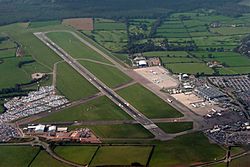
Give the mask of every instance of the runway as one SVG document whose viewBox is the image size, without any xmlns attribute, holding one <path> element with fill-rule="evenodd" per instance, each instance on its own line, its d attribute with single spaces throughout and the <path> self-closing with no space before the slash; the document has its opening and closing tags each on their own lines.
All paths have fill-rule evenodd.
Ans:
<svg viewBox="0 0 250 167">
<path fill-rule="evenodd" d="M 120 96 L 114 91 L 106 85 L 95 76 L 83 66 L 76 60 L 71 57 L 73 56 L 71 56 L 60 47 L 48 38 L 44 32 L 38 32 L 33 34 L 38 38 L 57 54 L 80 74 L 99 90 L 111 100 L 121 108 L 136 121 L 149 131 L 155 136 L 155 139 L 164 140 L 168 140 L 173 137 L 172 136 L 167 134 L 161 129 L 152 121 L 127 102 L 127 101 Z"/>
</svg>

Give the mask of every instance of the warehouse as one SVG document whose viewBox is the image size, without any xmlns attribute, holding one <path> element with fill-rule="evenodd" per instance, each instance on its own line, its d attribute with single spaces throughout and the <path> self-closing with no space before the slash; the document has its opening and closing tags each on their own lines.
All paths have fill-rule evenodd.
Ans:
<svg viewBox="0 0 250 167">
<path fill-rule="evenodd" d="M 212 101 L 217 101 L 218 99 L 226 97 L 226 94 L 225 94 L 218 89 L 214 87 L 206 85 L 204 86 L 202 86 L 195 88 L 195 93 L 196 93 L 200 96 L 207 100 Z"/>
</svg>

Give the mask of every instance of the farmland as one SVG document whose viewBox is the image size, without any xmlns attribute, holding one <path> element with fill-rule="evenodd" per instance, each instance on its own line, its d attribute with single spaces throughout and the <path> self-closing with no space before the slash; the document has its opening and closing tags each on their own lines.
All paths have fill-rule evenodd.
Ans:
<svg viewBox="0 0 250 167">
<path fill-rule="evenodd" d="M 85 164 L 89 164 L 91 159 L 98 147 L 96 146 L 57 146 L 54 150 L 56 154 L 57 154 L 67 160 L 75 163 L 85 165 Z"/>
<path fill-rule="evenodd" d="M 0 151 L 1 159 L 0 166 L 2 167 L 9 166 L 18 167 L 16 166 L 23 167 L 28 166 L 29 164 L 39 151 L 39 149 L 38 147 L 22 146 L 0 146 Z"/>
<path fill-rule="evenodd" d="M 52 26 L 61 24 L 61 21 L 54 20 L 56 21 L 44 21 L 40 22 L 42 21 L 38 22 L 30 22 L 28 28 L 40 28 L 41 27 Z"/>
<path fill-rule="evenodd" d="M 84 35 L 85 34 L 101 45 L 105 47 L 107 49 L 114 52 L 118 52 L 126 49 L 127 42 L 128 40 L 128 36 L 126 31 L 126 27 L 125 23 L 119 22 L 114 20 L 97 18 L 95 19 L 94 20 L 94 30 L 90 32 L 91 31 L 83 31 Z"/>
<path fill-rule="evenodd" d="M 47 153 L 45 153 L 47 152 L 43 150 L 41 151 L 40 152 L 32 162 L 30 166 L 33 167 L 46 167 L 50 166 L 57 167 L 68 167 L 68 165 L 66 165 L 60 162 L 53 158 Z"/>
<path fill-rule="evenodd" d="M 62 24 L 71 26 L 78 30 L 83 30 L 92 31 L 93 29 L 93 19 L 91 18 L 72 18 L 70 19 L 64 19 L 62 23 Z"/>
<path fill-rule="evenodd" d="M 213 160 L 216 158 L 222 158 L 224 155 L 225 151 L 220 147 L 214 144 L 210 144 L 208 140 L 203 134 L 199 133 L 194 133 L 192 134 L 185 135 L 175 138 L 174 140 L 164 143 L 165 144 L 160 144 L 155 148 L 154 153 L 150 162 L 150 166 L 156 167 L 161 166 L 167 166 L 165 167 L 186 165 L 188 164 L 191 165 L 192 163 L 201 162 L 205 162 Z"/>
<path fill-rule="evenodd" d="M 136 162 L 142 165 L 146 165 L 152 147 L 134 146 L 102 146 L 98 151 L 91 164 L 91 166 L 113 165 L 131 165 L 131 164 Z"/>
<path fill-rule="evenodd" d="M 163 118 L 176 117 L 180 117 L 183 115 L 170 106 L 165 102 L 161 99 L 145 88 L 137 84 L 136 84 L 123 89 L 118 91 L 118 94 L 125 98 L 126 100 L 149 118 Z"/>
<path fill-rule="evenodd" d="M 78 121 L 85 120 L 116 120 L 130 119 L 130 117 L 116 105 L 112 102 L 106 97 L 101 97 L 99 98 L 88 102 L 84 104 L 72 107 L 65 109 L 60 112 L 52 114 L 49 116 L 38 120 L 38 122 L 50 122 L 71 121 L 80 120 Z"/>
</svg>

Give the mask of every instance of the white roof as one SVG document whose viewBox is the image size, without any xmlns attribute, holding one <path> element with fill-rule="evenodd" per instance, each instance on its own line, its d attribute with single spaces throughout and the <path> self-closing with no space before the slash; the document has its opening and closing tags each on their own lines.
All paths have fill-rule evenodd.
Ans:
<svg viewBox="0 0 250 167">
<path fill-rule="evenodd" d="M 48 129 L 48 131 L 55 131 L 56 130 L 56 126 L 50 126 Z"/>
<path fill-rule="evenodd" d="M 139 65 L 147 65 L 147 62 L 145 60 L 141 60 L 137 63 L 139 63 Z"/>
<path fill-rule="evenodd" d="M 45 127 L 45 125 L 42 125 L 40 124 L 35 127 L 35 131 L 44 131 Z"/>
<path fill-rule="evenodd" d="M 58 126 L 57 131 L 67 131 L 68 128 L 66 127 L 59 127 Z"/>
</svg>

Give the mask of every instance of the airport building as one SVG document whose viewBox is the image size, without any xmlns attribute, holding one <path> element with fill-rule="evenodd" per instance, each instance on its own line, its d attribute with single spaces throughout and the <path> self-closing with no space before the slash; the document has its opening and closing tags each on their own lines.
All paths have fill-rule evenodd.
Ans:
<svg viewBox="0 0 250 167">
<path fill-rule="evenodd" d="M 218 89 L 214 87 L 206 85 L 204 86 L 202 86 L 195 88 L 194 92 L 195 90 L 195 94 L 196 93 L 200 96 L 207 100 L 212 101 L 217 101 L 218 99 L 225 98 L 226 96 L 226 94 L 225 94 Z"/>
</svg>

